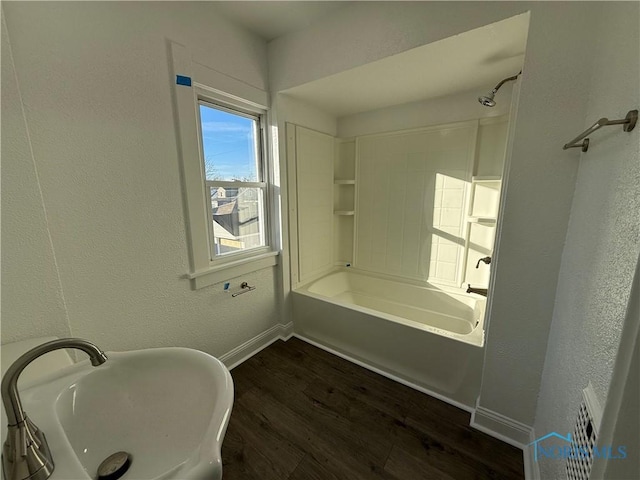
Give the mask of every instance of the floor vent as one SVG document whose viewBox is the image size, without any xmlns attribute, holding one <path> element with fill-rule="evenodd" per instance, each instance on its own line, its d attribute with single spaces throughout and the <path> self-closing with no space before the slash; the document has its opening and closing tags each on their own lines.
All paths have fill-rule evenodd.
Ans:
<svg viewBox="0 0 640 480">
<path fill-rule="evenodd" d="M 593 454 L 594 448 L 597 444 L 597 432 L 601 415 L 600 408 L 590 382 L 588 386 L 583 392 L 583 402 L 581 402 L 574 430 L 571 439 L 571 454 L 567 459 L 566 469 L 568 480 L 589 480 L 591 469 L 593 462 Z"/>
</svg>

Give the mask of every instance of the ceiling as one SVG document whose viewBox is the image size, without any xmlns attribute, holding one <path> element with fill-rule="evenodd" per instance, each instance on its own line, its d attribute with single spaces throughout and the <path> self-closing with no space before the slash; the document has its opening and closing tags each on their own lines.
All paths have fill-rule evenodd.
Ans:
<svg viewBox="0 0 640 480">
<path fill-rule="evenodd" d="M 343 1 L 217 1 L 216 7 L 223 15 L 235 23 L 269 41 L 292 32 L 307 28 L 320 19 L 352 3 Z"/>
<path fill-rule="evenodd" d="M 479 94 L 485 93 L 502 79 L 517 74 L 523 67 L 529 18 L 528 14 L 523 14 L 432 43 L 321 79 L 289 89 L 283 92 L 338 117 L 410 102 L 422 101 L 477 89 Z"/>
</svg>

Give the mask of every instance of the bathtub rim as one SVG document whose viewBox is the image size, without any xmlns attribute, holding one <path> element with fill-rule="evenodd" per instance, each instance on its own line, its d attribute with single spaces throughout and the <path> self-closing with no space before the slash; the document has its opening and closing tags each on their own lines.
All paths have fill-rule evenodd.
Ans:
<svg viewBox="0 0 640 480">
<path fill-rule="evenodd" d="M 297 285 L 292 289 L 292 293 L 304 295 L 345 308 L 359 312 L 409 327 L 465 343 L 483 349 L 485 341 L 486 298 L 475 294 L 468 294 L 461 288 L 446 286 L 435 286 L 426 282 L 412 281 L 405 281 L 399 277 L 374 273 L 365 271 L 351 267 L 336 267 L 315 276 Z M 460 334 L 421 323 L 398 316 L 346 302 L 311 292 L 308 289 L 316 282 L 330 275 L 343 272 L 375 278 L 413 286 L 437 292 L 445 292 L 464 296 L 477 301 L 481 308 L 480 317 L 472 331 L 466 334 Z"/>
</svg>

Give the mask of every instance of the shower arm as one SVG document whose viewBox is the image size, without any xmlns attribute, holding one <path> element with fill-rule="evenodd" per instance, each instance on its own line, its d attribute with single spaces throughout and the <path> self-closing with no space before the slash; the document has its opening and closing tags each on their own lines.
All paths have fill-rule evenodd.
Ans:
<svg viewBox="0 0 640 480">
<path fill-rule="evenodd" d="M 513 81 L 517 80 L 518 76 L 521 75 L 522 71 L 521 70 L 518 74 L 504 79 L 497 84 L 492 91 L 495 94 L 503 84 L 509 81 Z"/>
</svg>

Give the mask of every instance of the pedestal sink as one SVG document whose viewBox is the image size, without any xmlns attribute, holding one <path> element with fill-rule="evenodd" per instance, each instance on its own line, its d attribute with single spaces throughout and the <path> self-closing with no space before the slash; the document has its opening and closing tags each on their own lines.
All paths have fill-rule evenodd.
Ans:
<svg viewBox="0 0 640 480">
<path fill-rule="evenodd" d="M 125 480 L 179 479 L 184 480 L 217 480 L 223 478 L 220 451 L 233 404 L 233 383 L 228 370 L 219 360 L 205 353 L 185 348 L 158 348 L 127 352 L 107 352 L 108 360 L 102 365 L 93 368 L 86 360 L 69 367 L 20 392 L 24 410 L 46 436 L 55 465 L 51 480 L 96 479 L 99 465 L 112 454 L 122 451 L 130 455 L 131 465 L 121 478 Z"/>
</svg>

